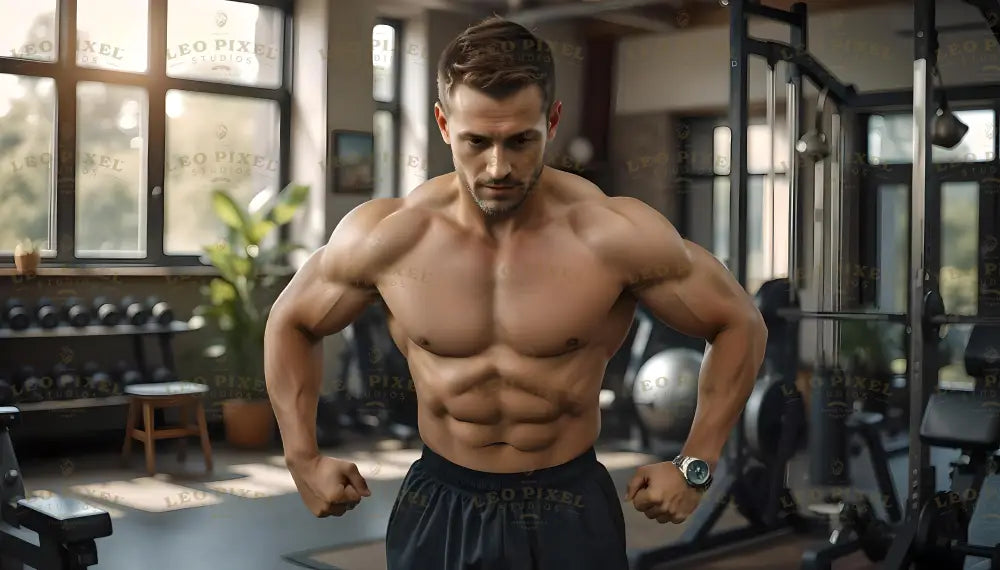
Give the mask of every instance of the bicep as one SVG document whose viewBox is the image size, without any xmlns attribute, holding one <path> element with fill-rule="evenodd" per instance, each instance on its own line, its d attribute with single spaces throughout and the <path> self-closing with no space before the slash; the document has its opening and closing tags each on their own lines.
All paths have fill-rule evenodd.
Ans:
<svg viewBox="0 0 1000 570">
<path fill-rule="evenodd" d="M 314 338 L 319 338 L 341 331 L 361 314 L 367 306 L 378 298 L 378 291 L 370 284 L 350 276 L 345 259 L 328 245 L 316 251 L 299 270 L 279 296 L 272 309 L 270 319 L 298 328 Z"/>
<path fill-rule="evenodd" d="M 756 310 L 750 297 L 723 264 L 704 248 L 690 241 L 679 239 L 678 247 L 684 250 L 671 265 L 677 268 L 674 274 L 633 288 L 633 293 L 639 301 L 646 305 L 654 315 L 668 325 L 684 334 L 709 339 L 732 323 L 741 322 L 752 315 Z"/>
</svg>

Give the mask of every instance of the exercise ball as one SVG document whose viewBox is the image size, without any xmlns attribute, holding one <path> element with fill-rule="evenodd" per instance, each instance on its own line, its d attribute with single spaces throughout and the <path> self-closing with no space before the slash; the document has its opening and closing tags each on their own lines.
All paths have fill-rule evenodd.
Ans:
<svg viewBox="0 0 1000 570">
<path fill-rule="evenodd" d="M 694 418 L 697 401 L 698 383 L 703 356 L 701 352 L 688 348 L 670 348 L 662 351 L 649 358 L 639 369 L 632 388 L 632 393 L 639 421 L 651 436 L 661 439 L 674 440 L 686 438 Z"/>
</svg>

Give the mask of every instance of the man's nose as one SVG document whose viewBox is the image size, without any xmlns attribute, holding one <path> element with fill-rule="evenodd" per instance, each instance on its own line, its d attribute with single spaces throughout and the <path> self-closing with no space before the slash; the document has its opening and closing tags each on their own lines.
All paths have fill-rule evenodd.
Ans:
<svg viewBox="0 0 1000 570">
<path fill-rule="evenodd" d="M 511 171 L 511 166 L 504 156 L 503 151 L 499 149 L 495 149 L 489 159 L 487 170 L 491 178 L 497 180 L 505 178 Z"/>
</svg>

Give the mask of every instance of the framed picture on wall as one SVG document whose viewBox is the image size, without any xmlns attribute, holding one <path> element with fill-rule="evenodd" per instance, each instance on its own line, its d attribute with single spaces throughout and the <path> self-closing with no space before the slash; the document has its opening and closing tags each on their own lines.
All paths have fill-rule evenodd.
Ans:
<svg viewBox="0 0 1000 570">
<path fill-rule="evenodd" d="M 372 132 L 344 130 L 335 130 L 330 133 L 328 144 L 328 175 L 330 192 L 346 194 L 372 194 L 374 190 L 374 137 Z"/>
</svg>

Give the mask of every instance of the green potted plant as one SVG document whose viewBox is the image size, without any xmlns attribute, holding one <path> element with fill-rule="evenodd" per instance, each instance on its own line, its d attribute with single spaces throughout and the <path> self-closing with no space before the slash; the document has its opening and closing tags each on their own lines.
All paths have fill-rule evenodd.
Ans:
<svg viewBox="0 0 1000 570">
<path fill-rule="evenodd" d="M 235 447 L 262 449 L 272 444 L 275 422 L 264 382 L 264 333 L 269 311 L 278 293 L 271 288 L 282 269 L 280 265 L 287 254 L 302 247 L 285 239 L 276 230 L 290 222 L 310 191 L 306 186 L 290 185 L 275 196 L 260 195 L 252 200 L 247 208 L 240 207 L 228 191 L 217 190 L 212 193 L 212 205 L 215 215 L 226 227 L 226 238 L 203 249 L 208 262 L 220 273 L 201 289 L 206 302 L 197 308 L 195 313 L 215 323 L 221 334 L 221 342 L 207 351 L 211 356 L 223 359 L 229 373 L 235 377 L 236 392 L 222 402 L 222 412 L 227 442 Z"/>
</svg>

